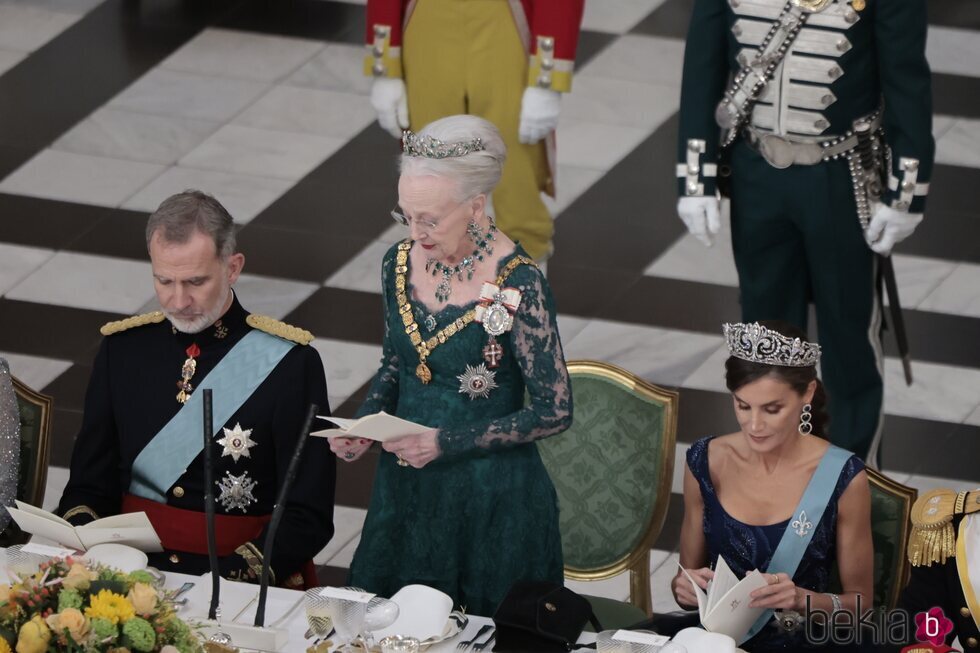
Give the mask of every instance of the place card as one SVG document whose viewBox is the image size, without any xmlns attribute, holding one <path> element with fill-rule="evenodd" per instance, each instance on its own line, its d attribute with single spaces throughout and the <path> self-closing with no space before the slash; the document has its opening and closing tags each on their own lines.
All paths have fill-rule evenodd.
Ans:
<svg viewBox="0 0 980 653">
<path fill-rule="evenodd" d="M 22 552 L 35 554 L 53 558 L 66 558 L 70 556 L 74 556 L 79 554 L 74 550 L 69 548 L 54 546 L 31 542 L 25 545 L 20 549 Z"/>
<path fill-rule="evenodd" d="M 612 637 L 613 640 L 640 644 L 661 646 L 669 642 L 669 638 L 665 636 L 650 633 L 646 633 L 624 630 L 618 630 Z"/>
<path fill-rule="evenodd" d="M 360 603 L 367 603 L 376 595 L 365 592 L 359 592 L 343 588 L 329 587 L 325 587 L 320 590 L 319 595 L 328 598 L 340 599 L 352 601 Z"/>
</svg>

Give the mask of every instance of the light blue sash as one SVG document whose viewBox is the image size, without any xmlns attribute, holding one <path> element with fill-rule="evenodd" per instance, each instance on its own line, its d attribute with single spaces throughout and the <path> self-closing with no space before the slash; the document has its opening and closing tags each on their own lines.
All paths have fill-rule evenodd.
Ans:
<svg viewBox="0 0 980 653">
<path fill-rule="evenodd" d="M 140 453 L 133 464 L 130 493 L 147 499 L 164 503 L 166 493 L 203 449 L 203 402 L 201 389 L 213 388 L 213 422 L 216 434 L 254 392 L 295 344 L 258 330 L 252 330 L 235 345 L 197 386 L 191 397 L 165 426 L 160 430 Z"/>
<path fill-rule="evenodd" d="M 822 458 L 790 520 L 773 555 L 766 571 L 768 573 L 784 572 L 793 577 L 829 502 L 846 461 L 852 456 L 851 452 L 831 445 Z M 743 643 L 758 633 L 772 617 L 774 611 L 770 608 L 762 614 L 739 644 Z"/>
</svg>

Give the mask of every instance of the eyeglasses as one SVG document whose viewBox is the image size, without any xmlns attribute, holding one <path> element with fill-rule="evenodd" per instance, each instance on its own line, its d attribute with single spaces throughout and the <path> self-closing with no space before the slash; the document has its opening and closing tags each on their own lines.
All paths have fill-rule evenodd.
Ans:
<svg viewBox="0 0 980 653">
<path fill-rule="evenodd" d="M 409 228 L 413 222 L 428 233 L 434 230 L 438 227 L 438 223 L 430 220 L 423 220 L 410 218 L 403 213 L 400 205 L 396 205 L 390 212 L 393 219 L 400 224 Z"/>
<path fill-rule="evenodd" d="M 466 203 L 467 199 L 457 204 L 437 221 L 414 218 L 406 216 L 402 208 L 397 203 L 390 213 L 393 219 L 400 224 L 409 228 L 414 223 L 427 232 L 431 232 L 438 228 L 442 220 L 453 213 L 461 206 Z"/>
</svg>

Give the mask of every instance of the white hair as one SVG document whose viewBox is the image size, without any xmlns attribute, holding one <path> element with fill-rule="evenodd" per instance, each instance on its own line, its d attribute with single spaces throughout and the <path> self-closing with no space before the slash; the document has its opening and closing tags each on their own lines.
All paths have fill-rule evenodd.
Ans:
<svg viewBox="0 0 980 653">
<path fill-rule="evenodd" d="M 469 115 L 454 115 L 431 122 L 418 132 L 418 136 L 430 136 L 445 143 L 466 142 L 479 137 L 486 148 L 481 151 L 471 152 L 463 156 L 440 159 L 401 155 L 400 162 L 400 173 L 404 176 L 419 176 L 430 175 L 448 178 L 456 182 L 458 196 L 456 200 L 461 201 L 480 194 L 489 195 L 499 182 L 506 157 L 506 148 L 498 129 L 490 122 L 480 117 Z"/>
</svg>

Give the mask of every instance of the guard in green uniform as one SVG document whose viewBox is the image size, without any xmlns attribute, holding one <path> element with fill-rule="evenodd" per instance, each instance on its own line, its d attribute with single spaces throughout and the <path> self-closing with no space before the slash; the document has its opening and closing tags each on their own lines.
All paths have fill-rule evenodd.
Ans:
<svg viewBox="0 0 980 653">
<path fill-rule="evenodd" d="M 879 260 L 921 222 L 934 153 L 931 125 L 930 74 L 924 51 L 927 25 L 925 0 L 696 0 L 686 44 L 679 125 L 679 215 L 693 234 L 708 245 L 720 228 L 719 188 L 730 199 L 733 249 L 739 276 L 743 322 L 777 318 L 806 328 L 809 302 L 814 302 L 823 352 L 822 375 L 829 395 L 830 433 L 833 443 L 875 461 L 881 428 L 883 387 L 879 300 L 875 289 Z"/>
</svg>

